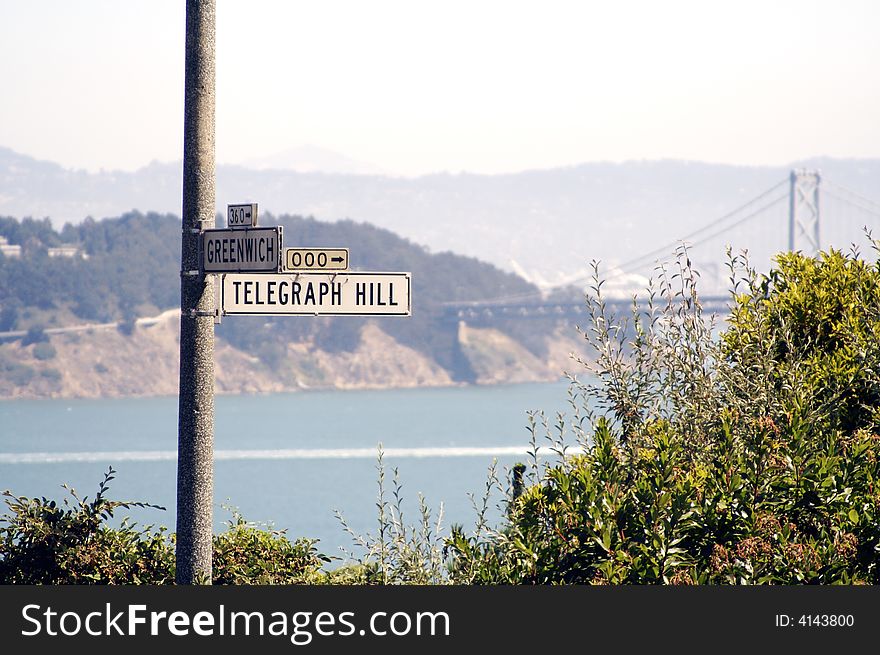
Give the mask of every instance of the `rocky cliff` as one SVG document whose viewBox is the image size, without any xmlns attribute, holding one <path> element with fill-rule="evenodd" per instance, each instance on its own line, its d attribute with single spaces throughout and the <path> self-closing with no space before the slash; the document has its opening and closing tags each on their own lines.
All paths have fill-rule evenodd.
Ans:
<svg viewBox="0 0 880 655">
<path fill-rule="evenodd" d="M 89 398 L 177 394 L 178 385 L 179 311 L 167 311 L 153 321 L 137 324 L 129 335 L 112 328 L 48 336 L 48 341 L 23 345 L 22 340 L 0 344 L 0 398 Z M 361 329 L 359 342 L 351 351 L 327 352 L 310 341 L 291 343 L 272 366 L 218 338 L 215 350 L 215 387 L 218 393 L 256 393 L 290 391 L 311 388 L 336 389 L 442 386 L 455 384 L 446 370 L 425 355 L 396 341 L 376 324 L 368 323 Z M 574 329 L 560 328 L 548 337 L 547 357 L 540 358 L 497 329 L 459 327 L 459 341 L 480 385 L 560 379 L 564 371 L 578 368 L 567 356 L 580 345 Z"/>
</svg>

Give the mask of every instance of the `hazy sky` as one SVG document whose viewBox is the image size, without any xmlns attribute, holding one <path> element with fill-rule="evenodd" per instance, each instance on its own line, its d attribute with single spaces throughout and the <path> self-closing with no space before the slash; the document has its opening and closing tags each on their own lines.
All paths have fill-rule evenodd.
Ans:
<svg viewBox="0 0 880 655">
<path fill-rule="evenodd" d="M 413 175 L 443 170 L 494 173 L 603 160 L 678 158 L 745 164 L 783 164 L 806 156 L 880 157 L 880 1 L 636 1 L 564 2 L 369 0 L 343 1 L 217 0 L 217 160 L 233 164 L 310 143 L 398 174 Z M 137 168 L 151 162 L 180 160 L 182 151 L 184 0 L 0 0 L 0 145 L 76 168 Z"/>
</svg>

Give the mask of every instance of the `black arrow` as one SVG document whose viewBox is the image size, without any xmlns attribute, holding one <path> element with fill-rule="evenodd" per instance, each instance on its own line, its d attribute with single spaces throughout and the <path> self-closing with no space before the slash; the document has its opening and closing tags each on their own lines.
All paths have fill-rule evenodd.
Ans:
<svg viewBox="0 0 880 655">
<path fill-rule="evenodd" d="M 343 262 L 345 258 L 341 257 L 334 257 L 330 259 L 333 262 Z"/>
</svg>

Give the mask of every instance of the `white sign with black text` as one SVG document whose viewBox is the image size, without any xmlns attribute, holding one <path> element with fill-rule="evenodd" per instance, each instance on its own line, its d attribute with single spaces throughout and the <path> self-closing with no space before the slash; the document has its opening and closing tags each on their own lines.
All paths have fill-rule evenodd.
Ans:
<svg viewBox="0 0 880 655">
<path fill-rule="evenodd" d="M 223 276 L 221 286 L 221 314 L 226 315 L 367 315 L 408 316 L 411 312 L 411 277 L 409 272 L 347 272 L 343 273 L 292 273 L 272 275 L 227 274 Z"/>
<path fill-rule="evenodd" d="M 202 234 L 202 261 L 203 271 L 212 273 L 233 272 L 276 272 L 280 270 L 282 240 L 282 227 L 273 227 L 246 229 L 219 229 L 205 230 Z"/>
<path fill-rule="evenodd" d="M 236 229 L 249 228 L 257 227 L 258 205 L 255 203 L 250 204 L 243 204 L 227 205 L 227 227 Z"/>
</svg>

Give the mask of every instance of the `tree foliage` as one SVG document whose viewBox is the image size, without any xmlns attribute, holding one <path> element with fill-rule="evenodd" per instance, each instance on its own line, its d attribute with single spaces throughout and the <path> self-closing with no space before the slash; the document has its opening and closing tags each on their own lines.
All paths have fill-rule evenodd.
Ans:
<svg viewBox="0 0 880 655">
<path fill-rule="evenodd" d="M 607 314 L 598 277 L 589 300 L 593 319 L 584 335 L 595 355 L 584 362 L 594 377 L 574 384 L 572 420 L 560 416 L 558 429 L 549 437 L 556 452 L 565 454 L 564 431 L 571 428 L 581 452 L 540 468 L 535 450 L 529 487 L 509 503 L 508 521 L 488 537 L 475 538 L 456 528 L 448 541 L 454 581 L 475 583 L 728 584 L 880 583 L 880 438 L 876 435 L 880 350 L 880 269 L 856 255 L 830 251 L 813 258 L 797 253 L 781 255 L 768 276 L 758 276 L 742 257 L 731 258 L 732 314 L 719 340 L 713 336 L 713 322 L 703 317 L 686 251 L 670 272 L 662 268 L 646 310 L 634 305 L 632 314 L 622 319 Z"/>
<path fill-rule="evenodd" d="M 382 329 L 397 340 L 436 361 L 451 371 L 454 377 L 466 376 L 468 372 L 458 370 L 450 355 L 453 339 L 457 338 L 457 321 L 449 322 L 442 309 L 443 303 L 460 300 L 477 300 L 537 293 L 537 289 L 523 279 L 472 258 L 448 253 L 433 253 L 387 230 L 349 220 L 329 222 L 289 215 L 275 217 L 269 215 L 261 217 L 261 223 L 283 225 L 285 244 L 306 247 L 350 247 L 350 269 L 368 271 L 406 271 L 412 273 L 412 315 L 406 319 L 386 319 L 381 322 Z M 321 348 L 333 352 L 349 352 L 359 344 L 362 327 L 375 319 L 354 317 L 293 318 L 287 317 L 237 317 L 218 326 L 218 334 L 240 347 L 256 353 L 277 351 L 276 344 L 311 341 Z M 516 338 L 515 330 L 504 326 Z M 271 363 L 272 357 L 265 357 L 264 361 Z"/>
<path fill-rule="evenodd" d="M 50 311 L 66 308 L 85 321 L 109 322 L 123 320 L 127 326 L 144 311 L 159 311 L 179 306 L 180 220 L 176 216 L 132 211 L 122 216 L 98 221 L 88 218 L 76 225 L 67 224 L 59 233 L 52 230 L 50 222 L 0 218 L 0 234 L 14 243 L 30 243 L 20 259 L 0 256 L 0 326 L 10 330 L 19 328 L 28 308 Z M 261 216 L 261 224 L 284 226 L 286 244 L 307 247 L 349 246 L 352 270 L 379 271 L 407 271 L 412 273 L 413 314 L 405 320 L 383 319 L 382 330 L 451 370 L 454 377 L 468 376 L 450 354 L 459 325 L 445 317 L 441 306 L 448 301 L 489 299 L 538 293 L 536 288 L 521 278 L 474 259 L 449 253 L 435 253 L 383 229 L 349 220 L 330 223 L 297 216 Z M 311 342 L 330 352 L 352 351 L 359 344 L 362 327 L 374 319 L 354 317 L 240 317 L 218 325 L 217 334 L 237 347 L 252 352 L 272 367 L 289 342 Z M 535 325 L 497 324 L 533 349 L 544 348 L 544 340 L 531 338 Z M 64 244 L 78 246 L 85 257 L 48 257 L 46 247 Z"/>
<path fill-rule="evenodd" d="M 20 258 L 0 257 L 0 306 L 21 308 L 34 307 L 47 310 L 69 307 L 75 315 L 87 321 L 115 321 L 137 306 L 147 306 L 163 309 L 179 305 L 180 223 L 176 216 L 131 212 L 118 218 L 99 221 L 88 219 L 75 226 L 69 224 L 59 233 L 53 231 L 48 219 L 34 226 L 26 219 L 20 223 L 10 218 L 0 218 L 0 235 L 5 236 L 13 243 L 27 233 L 31 243 L 40 246 L 24 250 Z M 63 244 L 79 246 L 83 257 L 48 257 L 46 247 Z"/>
<path fill-rule="evenodd" d="M 9 513 L 0 519 L 5 524 L 0 529 L 0 584 L 107 584 L 116 583 L 139 584 L 161 584 L 173 581 L 173 551 L 163 532 L 139 531 L 125 521 L 119 529 L 108 528 L 106 521 L 114 516 L 115 510 L 133 507 L 156 507 L 145 503 L 110 500 L 107 496 L 109 484 L 115 477 L 112 467 L 105 475 L 94 498 L 80 497 L 70 488 L 70 496 L 61 503 L 45 498 L 14 497 L 9 491 L 4 492 Z"/>
<path fill-rule="evenodd" d="M 173 584 L 175 577 L 175 561 L 174 538 L 163 528 L 154 531 L 150 525 L 140 530 L 125 518 L 118 528 L 107 525 L 117 510 L 138 507 L 164 508 L 144 503 L 110 500 L 107 493 L 115 472 L 111 467 L 105 475 L 94 498 L 80 497 L 71 489 L 70 496 L 60 503 L 46 498 L 15 497 L 8 491 L 4 493 L 8 513 L 0 518 L 0 584 Z M 237 512 L 224 531 L 213 536 L 213 584 L 291 584 L 322 580 L 319 570 L 329 559 L 317 551 L 315 540 L 301 539 L 291 543 L 283 531 L 264 529 L 246 522 Z"/>
<path fill-rule="evenodd" d="M 875 429 L 880 408 L 880 270 L 878 264 L 831 249 L 813 259 L 794 252 L 780 255 L 775 269 L 747 293 L 737 295 L 728 330 L 724 333 L 723 348 L 725 356 L 736 362 L 739 353 L 753 348 L 757 341 L 763 342 L 777 389 L 796 376 L 806 401 L 821 410 L 829 428 L 850 432 L 858 428 Z"/>
</svg>

